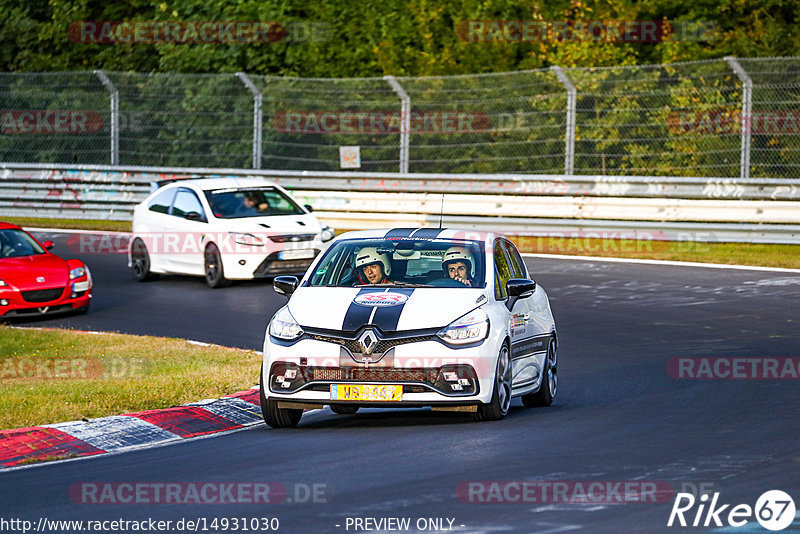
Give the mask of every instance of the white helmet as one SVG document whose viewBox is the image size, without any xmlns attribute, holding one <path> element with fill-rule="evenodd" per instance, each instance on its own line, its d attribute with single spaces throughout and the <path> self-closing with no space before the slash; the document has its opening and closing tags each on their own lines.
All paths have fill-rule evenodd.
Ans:
<svg viewBox="0 0 800 534">
<path fill-rule="evenodd" d="M 447 273 L 448 263 L 458 261 L 465 263 L 470 273 L 470 278 L 475 278 L 475 265 L 472 254 L 465 249 L 460 247 L 450 247 L 445 253 L 442 260 L 442 267 L 446 274 Z"/>
<path fill-rule="evenodd" d="M 383 272 L 387 277 L 391 272 L 391 265 L 389 259 L 388 254 L 378 252 L 377 248 L 373 247 L 365 247 L 359 251 L 356 257 L 356 268 L 359 269 L 365 266 L 376 263 L 381 263 L 383 267 Z"/>
</svg>

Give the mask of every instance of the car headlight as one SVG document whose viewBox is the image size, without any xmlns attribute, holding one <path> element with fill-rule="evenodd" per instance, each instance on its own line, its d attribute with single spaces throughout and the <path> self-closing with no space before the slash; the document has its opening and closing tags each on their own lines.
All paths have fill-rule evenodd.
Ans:
<svg viewBox="0 0 800 534">
<path fill-rule="evenodd" d="M 85 267 L 78 267 L 70 270 L 69 277 L 70 275 L 70 279 L 75 279 L 86 275 L 86 271 Z"/>
<path fill-rule="evenodd" d="M 329 226 L 326 226 L 322 229 L 321 234 L 321 240 L 322 242 L 326 242 L 332 240 L 335 236 L 335 234 L 334 229 Z"/>
<path fill-rule="evenodd" d="M 0 287 L 4 287 L 8 285 L 4 280 L 0 279 Z"/>
<path fill-rule="evenodd" d="M 446 342 L 452 344 L 466 344 L 481 341 L 488 336 L 489 328 L 489 321 L 488 316 L 482 308 L 478 308 L 461 317 L 437 333 L 440 338 Z"/>
<path fill-rule="evenodd" d="M 264 244 L 263 240 L 256 236 L 252 234 L 248 233 L 243 233 L 229 232 L 229 235 L 233 237 L 234 241 L 238 244 L 252 246 L 263 246 Z"/>
<path fill-rule="evenodd" d="M 301 327 L 296 321 L 289 311 L 288 306 L 284 306 L 275 314 L 270 323 L 269 328 L 269 334 L 278 339 L 290 341 L 296 339 L 301 336 L 304 332 Z"/>
</svg>

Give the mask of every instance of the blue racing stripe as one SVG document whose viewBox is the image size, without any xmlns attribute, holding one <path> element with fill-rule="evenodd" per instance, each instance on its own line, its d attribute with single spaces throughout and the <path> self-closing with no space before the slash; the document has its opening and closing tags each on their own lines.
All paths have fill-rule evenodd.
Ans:
<svg viewBox="0 0 800 534">
<path fill-rule="evenodd" d="M 352 301 L 344 317 L 342 328 L 343 331 L 354 331 L 367 323 L 374 307 L 359 305 Z M 365 287 L 360 289 L 356 297 L 368 293 L 376 292 L 377 288 Z"/>
<path fill-rule="evenodd" d="M 433 239 L 437 237 L 440 233 L 445 230 L 441 228 L 423 228 L 413 233 L 413 237 L 416 238 Z"/>
<path fill-rule="evenodd" d="M 400 317 L 405 306 L 405 302 L 404 304 L 393 306 L 379 307 L 374 316 L 371 324 L 377 326 L 382 332 L 386 333 L 395 331 L 399 322 Z M 395 289 L 390 289 L 388 293 L 398 293 L 406 295 L 410 297 L 414 290 L 413 288 L 399 288 Z"/>
<path fill-rule="evenodd" d="M 398 238 L 407 237 L 417 229 L 411 228 L 397 228 L 391 230 L 387 232 L 384 238 Z"/>
</svg>

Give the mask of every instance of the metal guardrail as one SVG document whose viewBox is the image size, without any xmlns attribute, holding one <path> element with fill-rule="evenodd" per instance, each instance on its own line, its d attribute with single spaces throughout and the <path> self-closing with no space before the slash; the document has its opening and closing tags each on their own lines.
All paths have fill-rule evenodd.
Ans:
<svg viewBox="0 0 800 534">
<path fill-rule="evenodd" d="M 800 243 L 800 179 L 741 179 L 539 175 L 474 175 L 275 171 L 225 169 L 43 165 L 7 163 L 0 165 L 0 215 L 120 220 L 130 220 L 135 204 L 146 198 L 152 182 L 165 179 L 230 176 L 264 176 L 293 191 L 299 201 L 312 205 L 321 219 L 339 229 L 397 226 L 438 225 L 440 217 L 444 225 L 538 235 L 586 235 L 599 232 L 608 237 L 694 241 Z"/>
</svg>

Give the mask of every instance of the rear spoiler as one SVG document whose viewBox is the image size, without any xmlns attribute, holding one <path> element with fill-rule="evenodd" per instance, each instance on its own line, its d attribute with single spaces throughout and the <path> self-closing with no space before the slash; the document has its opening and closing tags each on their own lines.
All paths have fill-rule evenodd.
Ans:
<svg viewBox="0 0 800 534">
<path fill-rule="evenodd" d="M 178 181 L 190 179 L 195 179 L 198 177 L 188 176 L 182 177 L 175 177 L 167 179 L 155 181 L 152 181 L 149 183 L 150 187 L 150 193 L 151 193 L 164 186 Z"/>
</svg>

